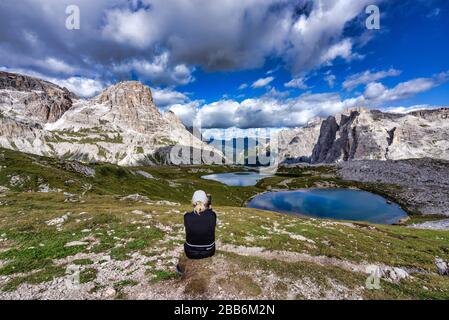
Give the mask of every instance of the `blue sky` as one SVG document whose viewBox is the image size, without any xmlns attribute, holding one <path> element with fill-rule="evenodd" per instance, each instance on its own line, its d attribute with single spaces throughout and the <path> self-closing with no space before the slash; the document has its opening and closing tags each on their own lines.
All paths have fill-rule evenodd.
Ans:
<svg viewBox="0 0 449 320">
<path fill-rule="evenodd" d="M 242 0 L 205 1 L 201 0 L 99 0 L 94 2 L 85 0 L 25 0 L 21 1 L 5 0 L 0 3 L 0 69 L 37 76 L 67 87 L 82 97 L 92 97 L 110 84 L 125 80 L 140 80 L 151 87 L 156 103 L 161 110 L 172 110 L 188 125 L 199 123 L 205 128 L 272 128 L 302 126 L 315 117 L 331 115 L 353 107 L 363 106 L 400 112 L 415 109 L 449 105 L 449 3 L 445 0 Z M 364 24 L 368 16 L 365 11 L 367 5 L 377 5 L 381 13 L 379 30 L 368 30 Z M 80 8 L 80 30 L 68 30 L 65 26 L 67 16 L 66 9 L 72 3 Z"/>
<path fill-rule="evenodd" d="M 379 5 L 382 14 L 381 21 L 381 29 L 369 32 L 373 37 L 371 41 L 356 51 L 365 57 L 348 62 L 343 59 L 336 59 L 331 66 L 323 66 L 309 72 L 307 84 L 312 88 L 308 89 L 290 89 L 292 95 L 297 95 L 310 90 L 316 93 L 339 91 L 343 97 L 350 97 L 353 91 L 348 92 L 342 88 L 342 84 L 346 78 L 354 74 L 370 70 L 374 72 L 393 68 L 402 71 L 400 75 L 382 80 L 384 84 L 390 87 L 414 78 L 428 77 L 434 74 L 449 70 L 449 3 L 445 1 L 392 1 L 398 3 L 406 2 L 401 5 L 385 3 Z M 238 90 L 239 86 L 243 83 L 251 84 L 258 79 L 268 77 L 267 72 L 271 70 L 278 70 L 271 74 L 276 79 L 270 84 L 278 90 L 286 90 L 284 84 L 291 80 L 291 73 L 283 64 L 281 59 L 268 60 L 263 67 L 252 70 L 229 72 L 206 72 L 199 70 L 195 73 L 196 81 L 182 87 L 184 91 L 194 93 L 190 96 L 196 99 L 204 99 L 209 103 L 220 99 L 225 95 L 240 101 L 246 98 L 259 96 L 265 92 L 267 88 Z M 449 105 L 449 82 L 438 87 L 407 99 L 391 102 L 387 106 L 416 105 L 420 104 L 441 105 Z M 330 87 L 325 78 L 329 70 L 336 78 L 334 86 Z M 358 86 L 354 91 L 364 89 Z"/>
</svg>

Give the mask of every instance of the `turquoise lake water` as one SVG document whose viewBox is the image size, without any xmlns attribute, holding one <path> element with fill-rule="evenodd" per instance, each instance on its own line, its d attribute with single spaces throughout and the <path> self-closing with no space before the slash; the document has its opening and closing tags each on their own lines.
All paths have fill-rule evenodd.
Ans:
<svg viewBox="0 0 449 320">
<path fill-rule="evenodd" d="M 273 192 L 268 192 L 257 196 L 248 203 L 248 207 L 290 214 L 295 214 L 318 218 L 328 218 L 342 220 L 347 220 L 364 221 L 381 224 L 392 224 L 397 222 L 402 218 L 407 216 L 407 213 L 400 208 L 397 204 L 390 203 L 384 198 L 375 194 L 363 191 L 347 189 L 306 189 L 302 190 Z"/>
<path fill-rule="evenodd" d="M 272 175 L 255 172 L 237 172 L 233 173 L 228 173 L 214 174 L 201 177 L 204 179 L 217 181 L 229 186 L 252 186 L 256 185 L 258 181 L 264 178 L 272 176 Z"/>
</svg>

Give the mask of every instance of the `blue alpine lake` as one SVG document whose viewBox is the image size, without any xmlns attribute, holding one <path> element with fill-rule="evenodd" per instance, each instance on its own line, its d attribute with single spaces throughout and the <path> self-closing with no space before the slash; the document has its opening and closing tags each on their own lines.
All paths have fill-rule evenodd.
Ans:
<svg viewBox="0 0 449 320">
<path fill-rule="evenodd" d="M 290 214 L 294 214 L 308 216 L 316 218 L 327 218 L 341 220 L 346 220 L 363 221 L 380 224 L 393 224 L 398 222 L 402 218 L 407 216 L 407 213 L 396 204 L 390 202 L 378 195 L 365 191 L 346 189 L 304 189 L 303 190 L 272 192 L 266 192 L 255 197 L 249 201 L 248 207 Z"/>
<path fill-rule="evenodd" d="M 258 181 L 264 178 L 272 176 L 273 175 L 263 173 L 255 172 L 236 172 L 232 173 L 227 173 L 213 174 L 200 177 L 207 180 L 212 180 L 217 181 L 229 186 L 252 186 L 256 185 Z"/>
</svg>

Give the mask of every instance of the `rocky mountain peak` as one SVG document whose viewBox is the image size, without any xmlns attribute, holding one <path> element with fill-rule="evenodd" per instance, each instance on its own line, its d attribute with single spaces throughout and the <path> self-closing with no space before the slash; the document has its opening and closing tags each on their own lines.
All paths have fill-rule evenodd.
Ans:
<svg viewBox="0 0 449 320">
<path fill-rule="evenodd" d="M 169 122 L 173 124 L 182 125 L 184 127 L 185 127 L 184 125 L 179 118 L 173 111 L 169 110 L 163 114 L 164 118 Z"/>
<path fill-rule="evenodd" d="M 58 86 L 43 80 L 38 79 L 28 76 L 0 71 L 0 89 L 8 89 L 20 91 L 46 91 L 50 89 L 54 89 L 51 91 L 63 91 L 68 89 L 58 87 Z"/>
<path fill-rule="evenodd" d="M 388 113 L 377 110 L 371 110 L 364 108 L 346 109 L 342 114 L 331 116 L 307 127 L 280 133 L 280 153 L 286 162 L 330 163 L 343 161 L 371 159 L 380 160 L 392 160 L 430 157 L 438 159 L 449 159 L 449 108 L 444 108 L 429 110 L 421 110 L 403 114 Z"/>
<path fill-rule="evenodd" d="M 38 122 L 44 123 L 57 121 L 64 113 L 72 107 L 72 99 L 77 97 L 65 88 L 62 88 L 56 85 L 46 81 L 23 75 L 4 72 L 0 72 L 0 105 L 7 106 L 15 106 L 6 112 L 16 114 L 23 114 L 25 118 L 29 118 Z"/>
<path fill-rule="evenodd" d="M 116 105 L 121 106 L 125 106 L 129 108 L 135 108 L 141 106 L 147 106 L 155 108 L 153 101 L 152 94 L 150 88 L 137 81 L 125 81 L 109 87 L 100 94 L 97 98 L 98 103 L 108 103 L 112 106 Z"/>
<path fill-rule="evenodd" d="M 75 99 L 73 103 L 67 90 L 45 81 L 24 76 L 2 73 L 0 83 L 0 147 L 19 150 L 28 153 L 88 162 L 109 162 L 127 166 L 170 163 L 170 151 L 175 144 L 220 153 L 191 134 L 173 112 L 167 112 L 163 116 L 155 106 L 150 88 L 137 81 L 122 82 L 109 87 L 96 97 L 91 99 Z"/>
<path fill-rule="evenodd" d="M 96 104 L 98 109 L 102 111 L 101 105 L 109 109 L 107 113 L 102 116 L 102 120 L 107 120 L 112 123 L 121 128 L 125 131 L 131 129 L 140 133 L 152 133 L 160 131 L 167 126 L 167 123 L 153 102 L 152 94 L 150 88 L 137 81 L 126 81 L 111 86 L 106 89 L 98 96 L 90 102 Z"/>
</svg>

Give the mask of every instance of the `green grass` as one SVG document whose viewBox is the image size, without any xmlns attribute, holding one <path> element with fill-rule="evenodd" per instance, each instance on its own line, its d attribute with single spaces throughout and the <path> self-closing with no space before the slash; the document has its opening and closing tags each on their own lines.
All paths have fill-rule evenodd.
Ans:
<svg viewBox="0 0 449 320">
<path fill-rule="evenodd" d="M 176 272 L 160 270 L 155 270 L 153 273 L 153 277 L 150 281 L 154 283 L 155 282 L 163 281 L 168 280 L 179 278 L 179 276 Z"/>
<path fill-rule="evenodd" d="M 97 270 L 94 268 L 88 268 L 86 269 L 81 271 L 80 274 L 80 283 L 82 284 L 94 281 L 96 278 L 97 274 Z"/>
<path fill-rule="evenodd" d="M 65 243 L 81 238 L 81 234 L 77 234 L 72 232 L 58 232 L 53 230 L 49 227 L 45 227 L 37 228 L 31 219 L 26 222 L 22 220 L 17 224 L 15 229 L 8 228 L 8 230 L 2 229 L 15 244 L 13 248 L 0 253 L 0 259 L 8 261 L 0 270 L 0 275 L 10 275 L 16 273 L 24 273 L 39 269 L 48 267 L 53 265 L 52 259 L 61 259 L 83 251 L 84 247 L 65 247 Z"/>
<path fill-rule="evenodd" d="M 114 289 L 118 291 L 123 289 L 124 288 L 129 286 L 133 286 L 138 285 L 138 282 L 134 280 L 121 280 L 123 281 L 119 281 L 115 283 L 114 284 Z"/>
<path fill-rule="evenodd" d="M 49 266 L 32 274 L 24 276 L 21 276 L 14 278 L 5 284 L 1 289 L 3 291 L 13 291 L 17 289 L 20 285 L 25 283 L 32 284 L 39 284 L 45 282 L 51 281 L 56 278 L 63 276 L 65 273 L 65 268 L 58 266 Z"/>
<path fill-rule="evenodd" d="M 122 280 L 122 281 L 115 282 L 113 286 L 116 291 L 116 295 L 115 299 L 123 300 L 127 297 L 125 293 L 124 294 L 124 289 L 127 287 L 131 287 L 137 285 L 138 283 L 137 281 L 133 280 Z"/>
<path fill-rule="evenodd" d="M 123 143 L 123 137 L 118 133 L 113 133 L 105 131 L 100 128 L 92 128 L 90 129 L 82 129 L 76 132 L 67 130 L 61 131 L 53 131 L 53 135 L 51 137 L 47 137 L 45 141 L 56 143 L 68 142 L 84 144 L 92 144 L 96 145 L 100 142 L 109 143 L 115 143 L 119 144 Z M 92 137 L 92 135 L 96 135 L 98 137 Z"/>
<path fill-rule="evenodd" d="M 78 265 L 89 265 L 93 264 L 93 261 L 90 259 L 78 259 L 73 261 L 73 264 Z"/>
</svg>

